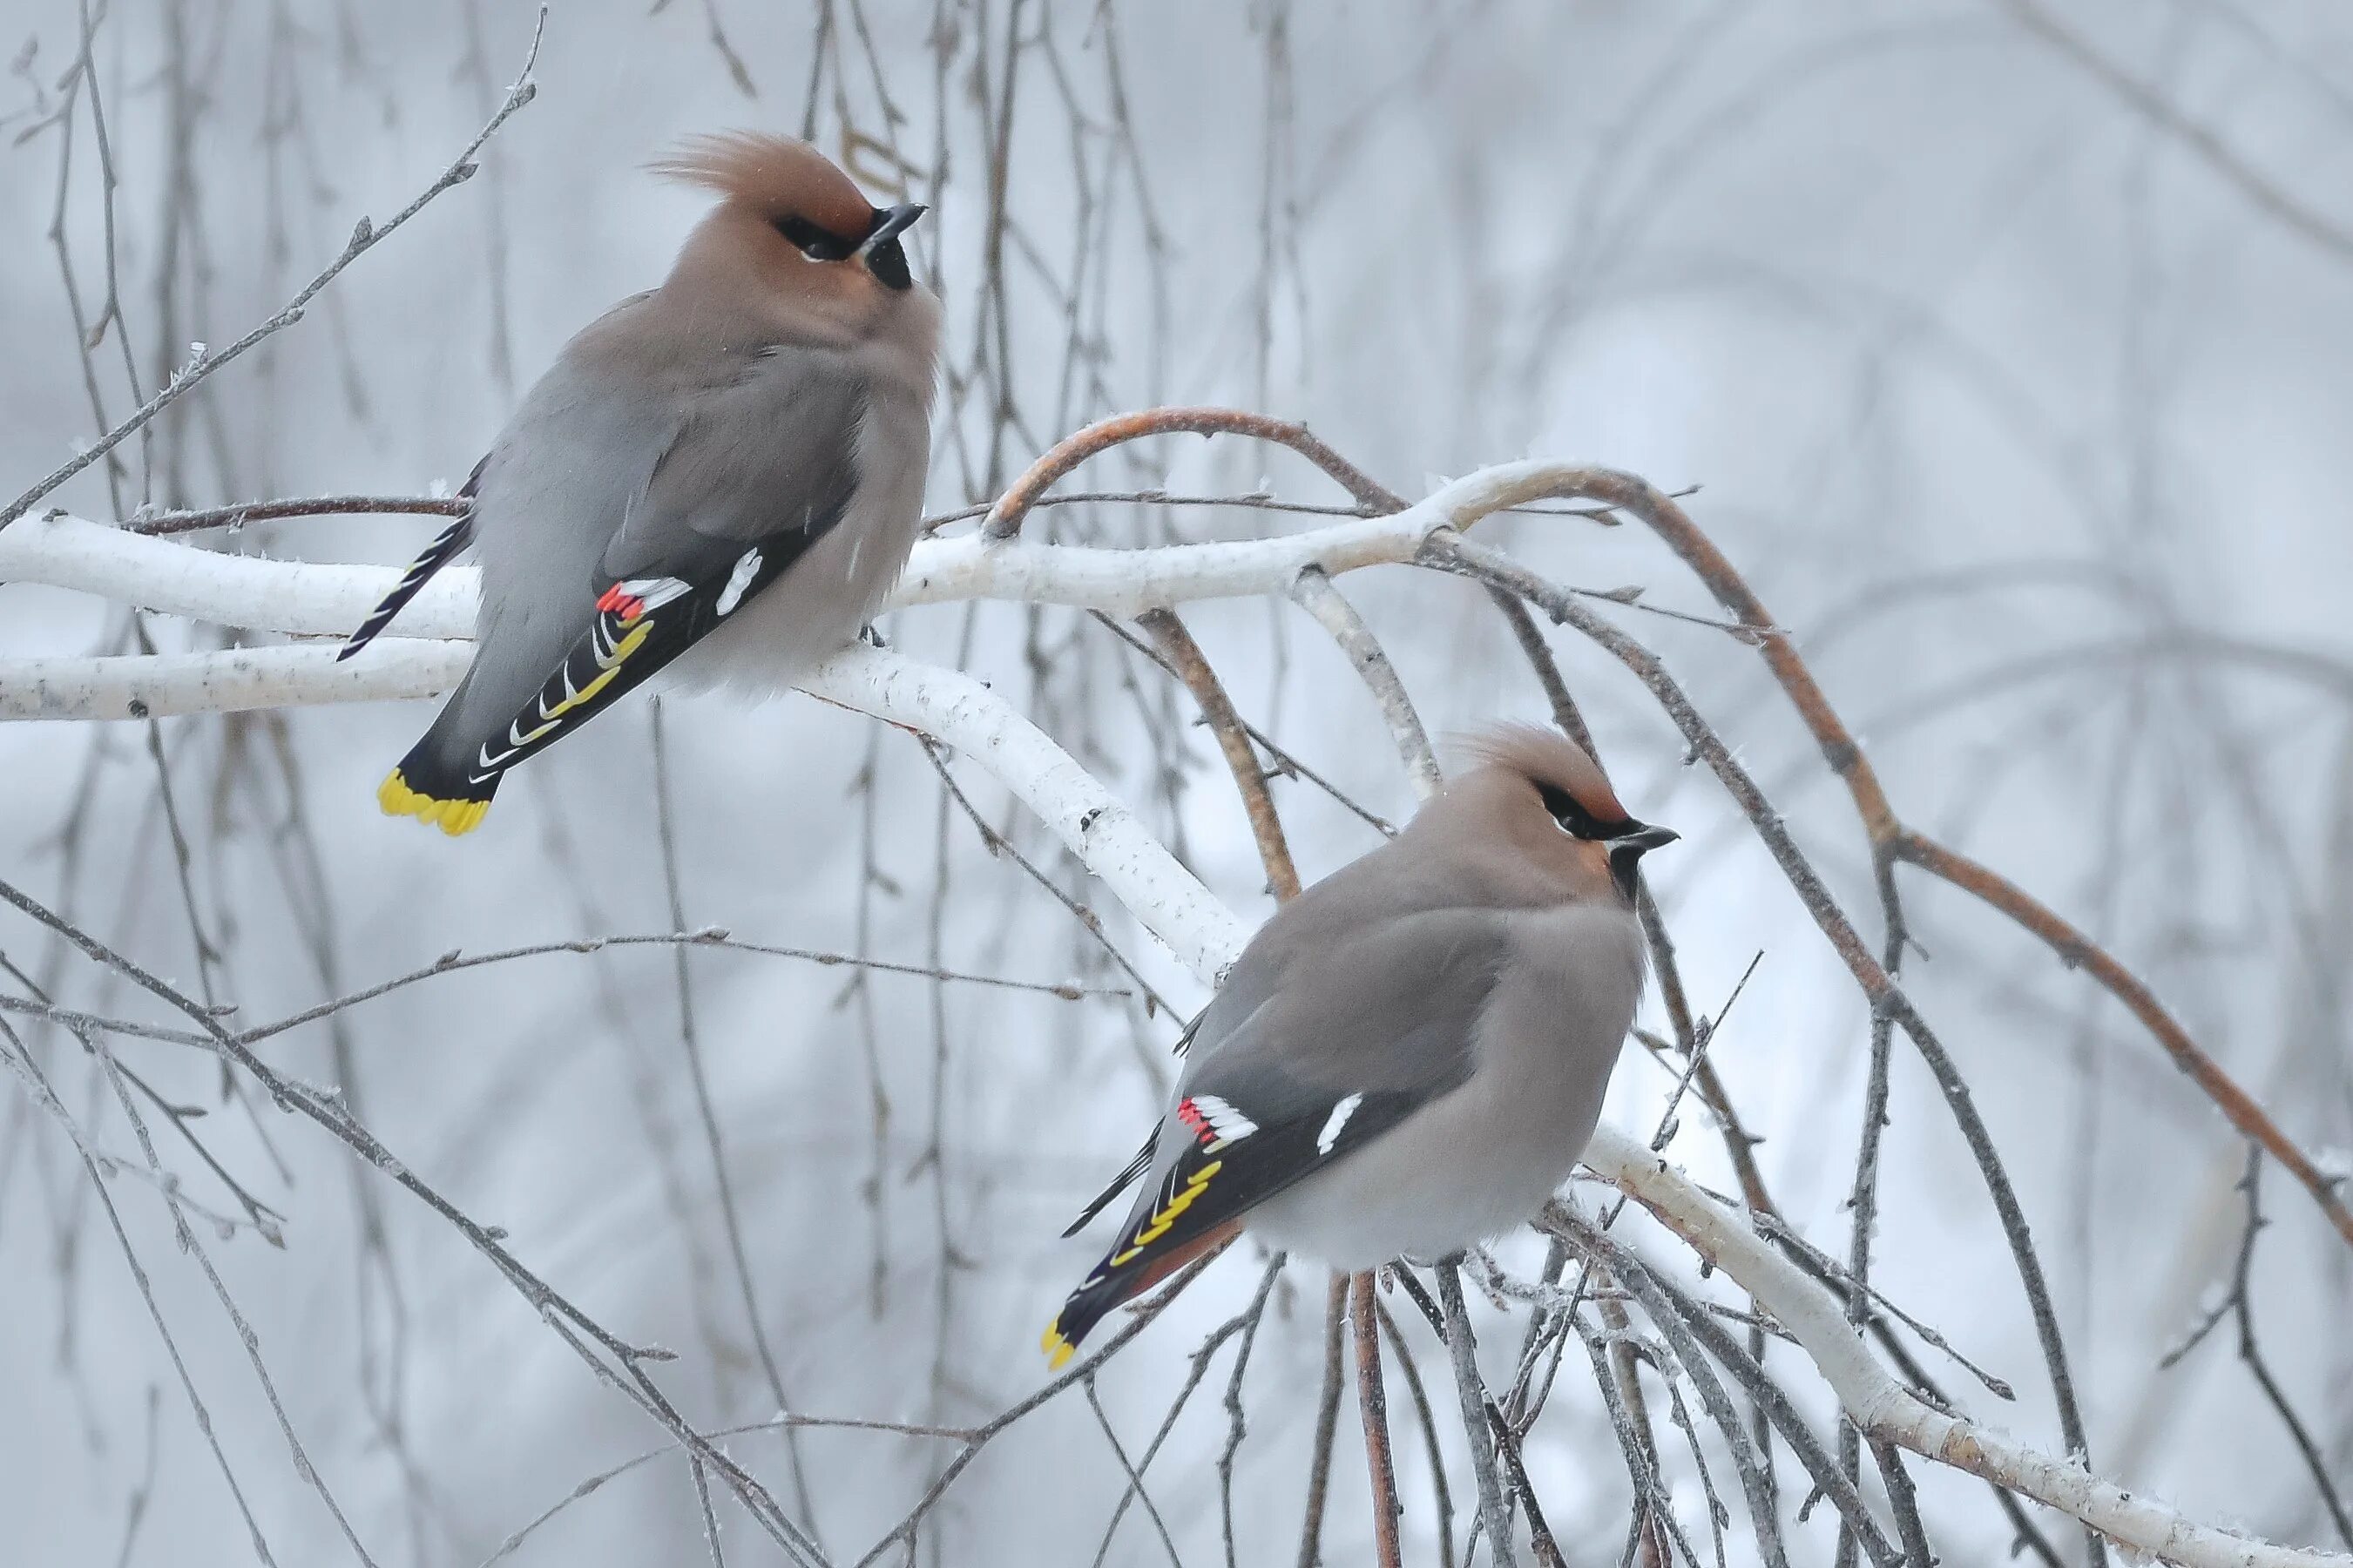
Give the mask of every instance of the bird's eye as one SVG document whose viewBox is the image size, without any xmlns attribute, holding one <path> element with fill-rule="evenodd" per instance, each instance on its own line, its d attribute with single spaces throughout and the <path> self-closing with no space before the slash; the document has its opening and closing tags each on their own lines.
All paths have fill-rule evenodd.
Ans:
<svg viewBox="0 0 2353 1568">
<path fill-rule="evenodd" d="M 802 217 L 791 216 L 776 220 L 774 226 L 808 259 L 815 261 L 839 261 L 851 255 L 856 247 Z"/>
<path fill-rule="evenodd" d="M 1576 838 L 1592 840 L 1607 839 L 1610 835 L 1608 830 L 1567 792 L 1551 784 L 1540 784 L 1539 789 L 1546 809 L 1561 831 Z"/>
</svg>

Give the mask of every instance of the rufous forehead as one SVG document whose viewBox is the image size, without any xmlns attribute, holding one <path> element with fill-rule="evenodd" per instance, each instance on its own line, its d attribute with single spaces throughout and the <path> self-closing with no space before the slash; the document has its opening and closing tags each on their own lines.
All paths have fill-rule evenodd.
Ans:
<svg viewBox="0 0 2353 1568">
<path fill-rule="evenodd" d="M 1598 820 L 1606 824 L 1628 819 L 1630 815 L 1617 798 L 1600 769 L 1584 751 L 1565 737 L 1529 724 L 1501 724 L 1469 740 L 1468 750 L 1481 761 L 1507 769 L 1540 785 L 1549 785 L 1566 792 Z"/>
<path fill-rule="evenodd" d="M 837 237 L 850 239 L 864 237 L 873 225 L 873 207 L 848 175 L 809 143 L 774 134 L 737 132 L 691 138 L 675 152 L 651 165 L 657 174 L 712 189 L 731 202 L 751 208 L 769 222 L 797 216 Z"/>
</svg>

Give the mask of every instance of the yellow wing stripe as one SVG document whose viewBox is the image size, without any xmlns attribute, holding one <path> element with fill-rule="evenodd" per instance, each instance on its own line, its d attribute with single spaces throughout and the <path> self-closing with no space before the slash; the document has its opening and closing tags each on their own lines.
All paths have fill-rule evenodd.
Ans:
<svg viewBox="0 0 2353 1568">
<path fill-rule="evenodd" d="M 1168 1230 L 1222 1166 L 1222 1161 L 1213 1161 L 1202 1166 L 1133 1239 L 1129 1247 L 1111 1257 L 1110 1268 L 1122 1268 Z"/>
<path fill-rule="evenodd" d="M 609 658 L 599 661 L 600 672 L 586 685 L 559 702 L 554 709 L 545 710 L 542 716 L 551 722 L 588 702 L 616 677 L 626 661 L 646 640 L 655 624 L 649 619 L 643 619 L 617 645 Z M 533 731 L 533 737 L 544 731 L 543 727 Z"/>
<path fill-rule="evenodd" d="M 427 795 L 410 787 L 399 769 L 395 768 L 379 787 L 378 797 L 382 810 L 388 816 L 410 816 L 438 826 L 453 837 L 477 827 L 491 805 L 485 800 L 442 799 Z"/>
<path fill-rule="evenodd" d="M 434 798 L 414 789 L 396 767 L 379 786 L 379 804 L 385 815 L 415 816 L 454 837 L 470 832 L 480 824 L 489 808 L 489 801 Z M 649 617 L 639 621 L 600 663 L 599 673 L 586 684 L 543 713 L 543 722 L 522 740 L 526 745 L 554 729 L 565 715 L 588 703 L 613 680 L 630 656 L 644 645 L 654 625 Z"/>
</svg>

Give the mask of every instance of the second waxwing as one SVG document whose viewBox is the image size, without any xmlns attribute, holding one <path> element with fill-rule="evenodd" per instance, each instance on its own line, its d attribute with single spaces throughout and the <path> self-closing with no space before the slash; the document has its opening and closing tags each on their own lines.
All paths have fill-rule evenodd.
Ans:
<svg viewBox="0 0 2353 1568">
<path fill-rule="evenodd" d="M 1073 1235 L 1132 1181 L 1145 1181 L 1113 1246 L 1046 1331 L 1044 1347 L 1058 1366 L 1106 1313 L 1244 1227 L 1271 1247 L 1356 1272 L 1402 1258 L 1433 1262 L 1531 1219 L 1570 1173 L 1590 1138 L 1644 984 L 1645 949 L 1634 906 L 1640 858 L 1678 836 L 1630 816 L 1590 757 L 1565 739 L 1531 727 L 1504 726 L 1473 742 L 1478 763 L 1426 804 L 1401 835 L 1293 899 L 1257 933 L 1187 1035 L 1187 1061 L 1170 1108 L 1136 1159 L 1065 1233 Z"/>
<path fill-rule="evenodd" d="M 338 656 L 356 654 L 450 558 L 472 544 L 482 567 L 476 659 L 432 726 L 380 787 L 382 807 L 460 834 L 479 824 L 506 771 L 572 731 L 666 665 L 691 686 L 725 682 L 776 692 L 855 637 L 894 584 L 919 532 L 940 321 L 939 302 L 912 278 L 900 237 L 925 208 L 873 206 L 840 169 L 803 142 L 739 132 L 696 140 L 655 170 L 719 195 L 660 287 L 625 300 L 573 338 L 522 403 L 465 487 L 473 510 L 433 542 Z"/>
</svg>

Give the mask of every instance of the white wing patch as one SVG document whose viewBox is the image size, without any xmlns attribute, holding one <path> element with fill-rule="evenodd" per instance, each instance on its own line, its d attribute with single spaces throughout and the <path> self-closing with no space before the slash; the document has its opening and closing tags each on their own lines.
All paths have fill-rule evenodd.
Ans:
<svg viewBox="0 0 2353 1568">
<path fill-rule="evenodd" d="M 762 564 L 762 555 L 758 547 L 748 550 L 737 562 L 715 605 L 716 613 L 723 617 L 728 615 L 738 605 Z"/>
<path fill-rule="evenodd" d="M 1257 1124 L 1237 1108 L 1217 1096 L 1202 1094 L 1191 1097 L 1194 1105 L 1221 1142 L 1229 1142 L 1251 1135 L 1259 1130 Z"/>
<path fill-rule="evenodd" d="M 1317 1137 L 1317 1153 L 1323 1157 L 1330 1154 L 1345 1125 L 1364 1098 L 1360 1092 L 1348 1095 L 1335 1105 Z"/>
</svg>

